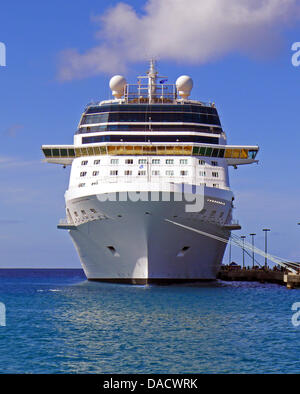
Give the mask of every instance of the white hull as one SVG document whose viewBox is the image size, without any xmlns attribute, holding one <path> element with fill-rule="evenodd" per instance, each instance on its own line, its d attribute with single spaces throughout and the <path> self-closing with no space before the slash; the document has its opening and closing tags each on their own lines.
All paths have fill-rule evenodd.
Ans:
<svg viewBox="0 0 300 394">
<path fill-rule="evenodd" d="M 106 281 L 136 283 L 145 283 L 171 281 L 181 281 L 214 280 L 221 264 L 226 245 L 222 242 L 181 227 L 167 221 L 171 220 L 189 227 L 228 239 L 230 231 L 222 229 L 222 224 L 209 218 L 211 208 L 216 210 L 218 215 L 218 210 L 226 210 L 226 217 L 231 214 L 231 193 L 215 189 L 214 193 L 221 193 L 226 206 L 212 203 L 205 204 L 208 217 L 198 212 L 192 213 L 185 212 L 185 201 L 179 202 L 152 202 L 110 201 L 100 202 L 95 195 L 70 200 L 66 205 L 87 211 L 92 208 L 101 214 L 102 219 L 95 217 L 69 230 L 77 250 L 85 273 L 88 279 Z"/>
</svg>

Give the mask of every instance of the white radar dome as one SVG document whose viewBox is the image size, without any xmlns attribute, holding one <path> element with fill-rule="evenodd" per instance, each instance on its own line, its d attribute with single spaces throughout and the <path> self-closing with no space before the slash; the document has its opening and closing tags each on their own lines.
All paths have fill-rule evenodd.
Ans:
<svg viewBox="0 0 300 394">
<path fill-rule="evenodd" d="M 113 95 L 116 98 L 121 98 L 124 94 L 124 89 L 126 85 L 126 80 L 123 76 L 119 75 L 114 75 L 110 80 L 109 85 Z"/>
<path fill-rule="evenodd" d="M 180 76 L 176 81 L 176 85 L 179 95 L 184 98 L 187 98 L 190 94 L 193 87 L 193 82 L 192 78 L 186 75 L 182 75 L 184 76 Z"/>
</svg>

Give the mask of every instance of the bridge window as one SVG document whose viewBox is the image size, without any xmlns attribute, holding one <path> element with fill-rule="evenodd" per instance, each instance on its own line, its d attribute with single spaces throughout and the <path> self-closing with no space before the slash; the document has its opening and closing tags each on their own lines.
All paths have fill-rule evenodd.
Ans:
<svg viewBox="0 0 300 394">
<path fill-rule="evenodd" d="M 124 170 L 124 175 L 127 176 L 131 176 L 132 175 L 132 171 L 130 170 L 126 170 L 125 172 Z"/>
<path fill-rule="evenodd" d="M 146 175 L 146 171 L 142 170 L 140 171 L 138 171 L 138 175 L 141 176 L 145 176 Z"/>
<path fill-rule="evenodd" d="M 188 164 L 188 160 L 186 159 L 180 159 L 180 165 L 187 165 Z"/>
<path fill-rule="evenodd" d="M 52 155 L 52 150 L 50 149 L 43 149 L 43 154 L 44 152 L 45 157 L 51 157 Z"/>
<path fill-rule="evenodd" d="M 212 172 L 212 177 L 218 178 L 219 176 L 218 172 Z"/>
<path fill-rule="evenodd" d="M 125 162 L 125 164 L 133 164 L 133 159 L 126 159 Z"/>
<path fill-rule="evenodd" d="M 92 175 L 95 176 L 99 175 L 99 171 L 93 171 Z"/>
<path fill-rule="evenodd" d="M 188 175 L 188 171 L 180 171 L 180 175 L 183 176 L 187 176 Z"/>
<path fill-rule="evenodd" d="M 87 172 L 80 172 L 80 177 L 82 177 L 86 176 Z"/>
<path fill-rule="evenodd" d="M 258 151 L 257 149 L 237 148 L 216 148 L 201 146 L 175 145 L 161 145 L 157 146 L 153 145 L 129 145 L 115 145 L 111 146 L 89 146 L 88 148 L 78 147 L 74 149 L 67 149 L 69 155 L 65 159 L 72 159 L 75 157 L 82 157 L 81 165 L 87 165 L 89 160 L 85 160 L 85 156 L 104 155 L 108 154 L 111 155 L 163 155 L 190 156 L 192 155 L 196 156 L 225 158 L 228 159 L 244 159 L 255 160 Z M 60 153 L 64 149 L 57 147 L 53 148 L 43 148 L 43 152 L 46 158 L 63 158 Z M 139 159 L 138 164 L 147 164 L 147 159 Z M 111 164 L 119 164 L 119 159 L 113 158 L 115 159 L 111 159 Z M 199 161 L 199 165 L 206 165 L 207 161 L 200 159 Z M 152 164 L 160 164 L 160 159 L 153 159 Z M 182 159 L 181 159 L 179 164 L 189 164 Z M 100 164 L 100 159 L 94 160 L 94 164 Z M 173 162 L 165 160 L 174 160 L 172 159 L 165 159 L 164 162 L 168 164 Z M 211 160 L 214 167 L 215 163 L 219 163 L 215 160 Z M 67 163 L 70 164 L 71 160 Z"/>
<path fill-rule="evenodd" d="M 117 176 L 118 174 L 118 170 L 111 170 L 110 173 L 111 176 Z"/>
<path fill-rule="evenodd" d="M 248 158 L 251 159 L 253 159 L 254 160 L 258 152 L 257 150 L 249 150 L 248 154 Z"/>
</svg>

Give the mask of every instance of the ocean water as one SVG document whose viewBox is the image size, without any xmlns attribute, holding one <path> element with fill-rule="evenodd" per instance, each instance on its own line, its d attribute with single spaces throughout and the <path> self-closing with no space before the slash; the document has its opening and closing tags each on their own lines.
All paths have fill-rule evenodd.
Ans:
<svg viewBox="0 0 300 394">
<path fill-rule="evenodd" d="M 157 286 L 133 286 L 87 282 L 81 270 L 0 270 L 0 301 L 6 305 L 6 326 L 0 327 L 0 373 L 295 373 L 300 372 L 300 327 L 294 327 L 291 320 L 293 313 L 291 307 L 294 302 L 300 302 L 300 290 L 288 290 L 284 287 L 270 284 L 227 282 L 208 284 Z"/>
</svg>

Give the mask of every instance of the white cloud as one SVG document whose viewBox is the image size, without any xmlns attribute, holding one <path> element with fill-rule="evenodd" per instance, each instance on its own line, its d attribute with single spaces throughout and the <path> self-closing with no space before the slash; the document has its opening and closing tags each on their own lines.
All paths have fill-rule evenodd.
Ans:
<svg viewBox="0 0 300 394">
<path fill-rule="evenodd" d="M 69 80 L 105 73 L 124 72 L 128 63 L 143 61 L 151 57 L 155 57 L 161 60 L 171 60 L 196 64 L 203 64 L 230 53 L 235 52 L 251 55 L 268 55 L 280 48 L 280 32 L 293 22 L 300 19 L 300 6 L 298 0 L 148 0 L 145 6 L 144 13 L 140 15 L 128 4 L 120 3 L 110 9 L 104 14 L 93 19 L 100 25 L 96 38 L 100 43 L 83 54 L 74 49 L 64 51 L 61 55 L 61 61 L 59 73 L 62 80 Z"/>
<path fill-rule="evenodd" d="M 23 160 L 19 158 L 12 157 L 0 156 L 0 170 L 1 170 L 9 168 L 21 167 L 22 168 L 29 166 L 37 166 L 35 165 L 42 163 L 39 161 L 29 161 Z"/>
<path fill-rule="evenodd" d="M 4 131 L 4 134 L 10 137 L 16 137 L 16 136 L 19 132 L 21 130 L 24 128 L 24 125 L 20 124 L 14 124 L 9 127 L 9 128 Z"/>
</svg>

